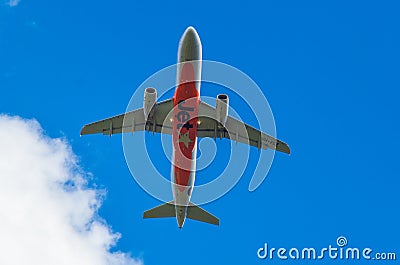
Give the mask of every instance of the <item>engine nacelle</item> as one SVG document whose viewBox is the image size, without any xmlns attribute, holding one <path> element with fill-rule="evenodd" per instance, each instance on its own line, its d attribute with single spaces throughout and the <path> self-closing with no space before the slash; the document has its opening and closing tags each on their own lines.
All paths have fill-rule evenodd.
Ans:
<svg viewBox="0 0 400 265">
<path fill-rule="evenodd" d="M 146 88 L 144 94 L 144 99 L 143 108 L 145 119 L 147 120 L 150 113 L 152 109 L 156 102 L 157 96 L 157 92 L 155 88 L 154 88 L 148 87 L 150 88 Z"/>
<path fill-rule="evenodd" d="M 223 125 L 225 125 L 228 115 L 229 100 L 228 95 L 224 94 L 218 94 L 216 100 L 216 117 L 217 121 L 221 123 Z"/>
</svg>

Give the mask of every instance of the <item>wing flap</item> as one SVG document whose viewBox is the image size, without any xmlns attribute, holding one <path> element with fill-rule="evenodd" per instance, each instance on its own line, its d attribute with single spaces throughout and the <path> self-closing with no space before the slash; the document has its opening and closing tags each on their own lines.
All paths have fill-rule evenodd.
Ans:
<svg viewBox="0 0 400 265">
<path fill-rule="evenodd" d="M 250 145 L 262 149 L 270 148 L 285 153 L 290 154 L 290 149 L 287 144 L 249 125 L 230 116 L 227 117 L 227 120 L 224 126 L 217 122 L 215 115 L 215 108 L 201 101 L 199 109 L 199 118 L 200 123 L 197 130 L 197 136 L 201 137 L 224 138 Z"/>
<path fill-rule="evenodd" d="M 140 131 L 150 131 L 160 133 L 172 134 L 172 127 L 168 117 L 172 114 L 173 104 L 173 100 L 169 99 L 158 103 L 154 106 L 149 116 L 149 118 L 146 122 L 144 115 L 143 108 L 98 121 L 84 126 L 81 131 L 81 135 L 102 133 L 104 135 L 109 135 L 121 133 Z"/>
</svg>

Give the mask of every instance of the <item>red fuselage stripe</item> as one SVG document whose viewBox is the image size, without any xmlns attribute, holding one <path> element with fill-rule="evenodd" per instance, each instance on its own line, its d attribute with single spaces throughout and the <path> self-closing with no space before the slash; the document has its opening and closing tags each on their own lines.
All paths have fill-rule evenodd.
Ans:
<svg viewBox="0 0 400 265">
<path fill-rule="evenodd" d="M 197 158 L 192 156 L 196 144 L 197 130 L 197 122 L 199 99 L 199 95 L 194 78 L 194 69 L 192 63 L 188 62 L 182 66 L 180 77 L 180 81 L 174 95 L 173 126 L 172 138 L 175 156 L 174 157 L 174 170 L 175 174 L 174 179 L 180 191 L 183 191 L 188 184 L 190 177 L 190 173 L 196 169 L 191 167 L 193 166 L 192 160 Z"/>
</svg>

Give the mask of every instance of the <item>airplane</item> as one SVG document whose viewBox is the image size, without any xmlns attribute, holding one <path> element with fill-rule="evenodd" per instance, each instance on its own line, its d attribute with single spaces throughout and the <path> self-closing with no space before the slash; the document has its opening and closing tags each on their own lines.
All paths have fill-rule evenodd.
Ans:
<svg viewBox="0 0 400 265">
<path fill-rule="evenodd" d="M 176 88 L 173 98 L 157 103 L 157 90 L 151 87 L 145 89 L 143 108 L 142 108 L 86 125 L 81 129 L 81 135 L 102 133 L 104 135 L 110 135 L 127 132 L 142 131 L 171 134 L 173 146 L 171 177 L 173 200 L 144 212 L 142 218 L 153 218 L 176 217 L 179 229 L 183 227 L 186 218 L 217 225 L 219 225 L 219 219 L 190 201 L 195 180 L 198 137 L 226 138 L 262 149 L 270 148 L 290 155 L 290 149 L 287 144 L 263 132 L 228 115 L 229 97 L 225 94 L 217 95 L 215 107 L 201 101 L 200 96 L 202 57 L 202 45 L 197 31 L 192 27 L 187 27 L 180 40 L 178 51 L 177 78 Z"/>
</svg>

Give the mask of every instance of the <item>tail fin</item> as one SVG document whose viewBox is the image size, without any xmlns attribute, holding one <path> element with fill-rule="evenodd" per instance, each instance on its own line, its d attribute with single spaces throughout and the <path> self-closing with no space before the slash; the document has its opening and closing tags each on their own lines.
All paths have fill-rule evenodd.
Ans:
<svg viewBox="0 0 400 265">
<path fill-rule="evenodd" d="M 176 215 L 174 203 L 174 201 L 169 201 L 171 202 L 166 203 L 146 211 L 143 214 L 143 218 L 158 218 L 171 217 L 175 217 Z"/>
<path fill-rule="evenodd" d="M 187 213 L 186 217 L 191 219 L 216 225 L 219 225 L 219 219 L 198 206 L 192 203 L 189 203 L 189 205 L 187 209 Z"/>
<path fill-rule="evenodd" d="M 189 205 L 187 208 L 186 216 L 187 218 L 216 225 L 219 225 L 219 219 L 193 203 L 189 203 Z M 143 218 L 157 218 L 174 217 L 176 216 L 176 212 L 175 208 L 174 201 L 169 202 L 161 205 L 146 211 L 143 214 Z"/>
</svg>

